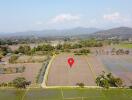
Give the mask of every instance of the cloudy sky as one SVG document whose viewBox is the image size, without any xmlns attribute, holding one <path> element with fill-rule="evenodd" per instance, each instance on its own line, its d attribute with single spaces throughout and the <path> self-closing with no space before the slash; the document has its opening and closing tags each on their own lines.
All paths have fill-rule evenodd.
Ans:
<svg viewBox="0 0 132 100">
<path fill-rule="evenodd" d="M 26 31 L 33 30 L 54 29 L 61 29 L 77 27 L 95 27 L 103 29 L 121 26 L 127 26 L 132 27 L 132 0 L 0 0 L 0 32 L 9 32 Z"/>
</svg>

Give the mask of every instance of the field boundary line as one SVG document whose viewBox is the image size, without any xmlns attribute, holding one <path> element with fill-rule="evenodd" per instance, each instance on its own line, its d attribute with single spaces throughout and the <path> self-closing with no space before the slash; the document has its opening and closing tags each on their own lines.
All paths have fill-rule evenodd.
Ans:
<svg viewBox="0 0 132 100">
<path fill-rule="evenodd" d="M 62 99 L 64 100 L 64 96 L 62 88 L 61 87 L 61 91 Z"/>
<path fill-rule="evenodd" d="M 91 70 L 93 76 L 96 81 L 96 76 L 92 68 L 92 65 L 86 60 L 88 60 L 86 55 L 85 58 L 90 70 Z"/>
<path fill-rule="evenodd" d="M 24 100 L 24 99 L 30 88 L 30 85 L 26 90 L 23 96 L 22 95 L 22 100 Z"/>
<path fill-rule="evenodd" d="M 79 89 L 81 87 L 77 86 L 45 86 L 47 87 L 43 87 L 48 89 L 59 88 L 78 88 Z M 103 87 L 95 86 L 84 86 L 84 88 L 101 88 Z"/>
<path fill-rule="evenodd" d="M 73 100 L 77 99 L 81 99 L 83 98 L 82 97 L 75 97 L 71 98 L 63 98 L 66 100 L 70 100 L 75 99 Z M 83 97 L 84 98 L 88 98 L 87 97 Z"/>
<path fill-rule="evenodd" d="M 51 65 L 53 61 L 56 56 L 57 55 L 53 55 L 51 59 L 52 60 L 50 60 L 45 73 L 42 84 L 40 85 L 44 88 L 47 87 L 46 84 L 47 78 L 48 80 L 48 75 L 50 68 Z"/>
<path fill-rule="evenodd" d="M 90 97 L 85 97 L 81 96 L 83 97 L 77 97 L 67 98 L 63 98 L 66 100 L 70 100 L 75 99 L 73 100 L 78 99 L 82 99 L 82 100 Z"/>
</svg>

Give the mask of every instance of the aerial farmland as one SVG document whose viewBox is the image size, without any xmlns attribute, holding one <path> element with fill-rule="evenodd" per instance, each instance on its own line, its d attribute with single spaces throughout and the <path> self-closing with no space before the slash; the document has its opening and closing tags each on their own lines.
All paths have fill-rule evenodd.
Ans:
<svg viewBox="0 0 132 100">
<path fill-rule="evenodd" d="M 32 56 L 20 55 L 17 60 L 14 61 L 16 62 L 10 63 L 9 60 L 11 57 L 12 56 L 7 56 L 3 58 L 2 59 L 3 62 L 5 62 L 5 64 L 0 64 L 1 69 L 0 70 L 1 70 L 0 77 L 0 83 L 3 83 L 10 82 L 16 78 L 19 77 L 25 77 L 27 80 L 32 82 L 32 84 L 35 84 L 37 79 L 38 74 L 43 65 L 43 62 L 47 59 L 46 56 Z"/>
<path fill-rule="evenodd" d="M 99 68 L 95 70 L 97 71 L 92 71 L 94 70 L 92 65 L 90 65 L 91 63 L 88 59 L 88 57 L 86 56 L 76 56 L 72 54 L 60 54 L 59 56 L 58 54 L 52 63 L 49 71 L 48 77 L 47 86 L 76 86 L 77 83 L 83 82 L 85 85 L 89 86 L 93 86 L 97 85 L 95 83 L 95 79 L 96 73 L 94 72 L 101 73 L 104 69 L 103 67 L 99 65 L 98 67 Z M 67 60 L 69 57 L 73 57 L 75 61 L 75 65 L 74 63 L 71 69 L 67 63 Z"/>
<path fill-rule="evenodd" d="M 23 96 L 21 99 L 25 100 L 38 98 L 38 96 L 43 94 L 44 90 L 48 95 L 41 96 L 47 100 L 54 97 L 59 99 L 57 100 L 66 99 L 73 99 L 73 100 L 85 98 L 87 100 L 92 93 L 88 92 L 89 97 L 80 91 L 92 91 L 96 94 L 95 98 L 101 99 L 103 98 L 105 100 L 105 94 L 108 98 L 107 92 L 112 94 L 115 90 L 113 89 L 122 88 L 117 90 L 119 92 L 126 95 L 124 91 L 128 92 L 127 96 L 128 95 L 132 95 L 128 91 L 132 84 L 132 67 L 131 69 L 132 63 L 132 49 L 123 47 L 116 45 L 101 45 L 99 41 L 93 40 L 83 40 L 82 42 L 76 40 L 72 41 L 61 44 L 52 45 L 53 42 L 43 43 L 31 48 L 29 44 L 20 45 L 16 50 L 12 49 L 12 52 L 2 57 L 0 65 L 0 83 L 1 88 L 7 88 L 5 89 L 11 88 L 11 89 L 10 92 L 4 92 L 8 94 L 15 92 L 12 88 L 23 88 L 27 90 L 20 90 L 19 96 Z M 16 82 L 24 79 L 24 83 L 26 87 L 21 87 L 23 85 L 18 85 L 19 87 L 15 87 Z M 74 62 L 71 65 L 69 61 L 72 58 Z M 6 48 L 10 49 L 10 46 L 2 47 L 0 48 Z M 70 95 L 72 90 L 76 94 Z M 29 97 L 32 95 L 38 93 L 39 95 Z M 104 89 L 108 89 L 110 91 L 105 92 Z M 0 93 L 1 97 L 6 94 Z M 92 46 L 94 42 L 96 46 Z M 17 97 L 13 94 L 13 98 Z M 99 93 L 101 96 L 98 98 Z M 114 99 L 116 98 L 118 97 L 114 97 Z M 132 98 L 131 97 L 126 98 Z M 87 45 L 88 42 L 88 47 Z M 55 95 L 52 94 L 57 94 Z"/>
<path fill-rule="evenodd" d="M 94 55 L 90 55 L 76 56 L 72 54 L 68 54 L 64 53 L 65 54 L 60 54 L 56 56 L 50 67 L 48 75 L 47 86 L 76 86 L 76 84 L 81 82 L 85 84 L 87 86 L 96 86 L 95 82 L 96 76 L 97 76 L 103 71 L 107 72 L 111 72 L 116 76 L 120 77 L 123 79 L 124 85 L 128 85 L 127 86 L 131 85 L 132 79 L 132 72 L 131 67 L 132 65 L 131 60 L 132 60 L 131 55 L 126 56 L 122 55 L 121 56 L 111 55 L 100 55 L 96 56 Z M 67 60 L 69 57 L 73 57 L 75 59 L 75 63 L 72 67 L 72 68 L 67 64 Z"/>
<path fill-rule="evenodd" d="M 132 100 L 132 0 L 0 0 L 0 100 Z"/>
</svg>

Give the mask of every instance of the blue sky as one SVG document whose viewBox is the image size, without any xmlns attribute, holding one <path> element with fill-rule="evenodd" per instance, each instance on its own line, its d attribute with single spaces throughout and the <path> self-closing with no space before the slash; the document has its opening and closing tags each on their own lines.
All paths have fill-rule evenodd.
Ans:
<svg viewBox="0 0 132 100">
<path fill-rule="evenodd" d="M 0 32 L 9 32 L 26 31 L 33 30 L 54 29 L 61 29 L 77 27 L 95 27 L 104 29 L 105 28 L 109 28 L 121 26 L 127 26 L 132 27 L 132 0 L 0 0 Z"/>
</svg>

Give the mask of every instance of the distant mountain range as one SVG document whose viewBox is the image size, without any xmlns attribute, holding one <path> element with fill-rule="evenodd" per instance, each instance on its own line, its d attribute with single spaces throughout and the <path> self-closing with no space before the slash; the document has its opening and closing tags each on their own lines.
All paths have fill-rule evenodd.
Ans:
<svg viewBox="0 0 132 100">
<path fill-rule="evenodd" d="M 67 36 L 75 36 L 85 34 L 90 34 L 95 32 L 100 31 L 100 29 L 94 28 L 88 28 L 78 27 L 76 28 L 69 29 L 57 30 L 49 30 L 35 31 L 30 31 L 22 32 L 8 33 L 4 34 L 0 33 L 3 34 L 0 36 L 5 37 L 13 37 L 17 36 L 15 37 L 24 36 L 22 37 L 26 36 L 30 36 L 45 37 L 51 37 L 62 36 L 60 37 Z"/>
<path fill-rule="evenodd" d="M 126 27 L 122 27 L 114 28 L 106 30 L 102 30 L 97 28 L 90 28 L 79 27 L 70 29 L 56 30 L 49 30 L 35 31 L 19 32 L 12 33 L 0 34 L 0 38 L 6 37 L 10 38 L 8 37 L 31 37 L 29 36 L 38 37 L 89 37 L 104 38 L 112 38 L 116 37 L 121 38 L 125 38 L 132 37 L 132 28 Z"/>
<path fill-rule="evenodd" d="M 114 28 L 106 30 L 99 31 L 92 34 L 91 35 L 92 37 L 101 38 L 118 38 L 123 39 L 128 38 L 132 38 L 132 28 L 126 27 L 117 27 L 119 28 Z"/>
</svg>

